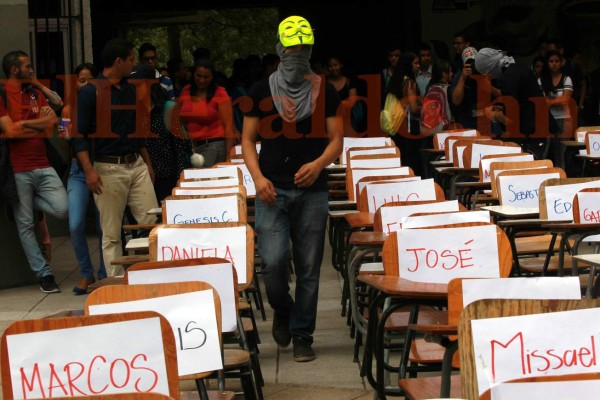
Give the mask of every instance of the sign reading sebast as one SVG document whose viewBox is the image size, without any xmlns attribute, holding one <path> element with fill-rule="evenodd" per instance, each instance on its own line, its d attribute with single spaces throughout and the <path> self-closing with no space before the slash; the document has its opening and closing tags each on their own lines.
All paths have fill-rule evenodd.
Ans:
<svg viewBox="0 0 600 400">
<path fill-rule="evenodd" d="M 525 175 L 504 175 L 501 173 L 498 177 L 501 197 L 500 201 L 503 206 L 509 206 L 519 208 L 539 208 L 539 189 L 542 182 L 549 179 L 560 178 L 559 172 L 554 173 L 545 173 Z"/>
<path fill-rule="evenodd" d="M 478 320 L 471 321 L 473 336 L 474 357 L 479 393 L 480 394 L 500 383 L 525 378 L 540 376 L 551 376 L 584 373 L 600 373 L 600 367 L 597 353 L 600 345 L 600 309 L 593 308 L 581 310 Z"/>
</svg>

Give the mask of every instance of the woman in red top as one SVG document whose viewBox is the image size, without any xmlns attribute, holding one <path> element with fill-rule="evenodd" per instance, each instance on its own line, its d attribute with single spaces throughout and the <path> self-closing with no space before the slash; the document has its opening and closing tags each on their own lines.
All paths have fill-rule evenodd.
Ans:
<svg viewBox="0 0 600 400">
<path fill-rule="evenodd" d="M 207 60 L 197 60 L 194 67 L 192 83 L 184 87 L 178 100 L 180 107 L 180 118 L 190 137 L 193 142 L 195 152 L 204 156 L 204 167 L 210 167 L 217 163 L 226 161 L 226 157 L 233 144 L 233 116 L 231 100 L 224 88 L 217 85 L 214 79 L 214 68 L 211 62 Z"/>
</svg>

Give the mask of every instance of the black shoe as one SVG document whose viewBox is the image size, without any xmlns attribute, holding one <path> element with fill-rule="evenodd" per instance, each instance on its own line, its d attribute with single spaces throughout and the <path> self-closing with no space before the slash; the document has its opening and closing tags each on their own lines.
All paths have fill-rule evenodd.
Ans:
<svg viewBox="0 0 600 400">
<path fill-rule="evenodd" d="M 313 360 L 317 357 L 312 347 L 312 341 L 301 337 L 293 337 L 293 349 L 294 361 L 299 362 L 308 362 Z"/>
<path fill-rule="evenodd" d="M 61 291 L 55 280 L 55 279 L 53 275 L 48 275 L 43 277 L 39 279 L 40 287 L 41 291 L 45 293 L 60 293 Z"/>
<path fill-rule="evenodd" d="M 289 326 L 289 318 L 278 318 L 275 314 L 273 321 L 272 330 L 272 334 L 275 341 L 279 346 L 283 348 L 287 347 L 290 343 L 292 338 Z"/>
</svg>

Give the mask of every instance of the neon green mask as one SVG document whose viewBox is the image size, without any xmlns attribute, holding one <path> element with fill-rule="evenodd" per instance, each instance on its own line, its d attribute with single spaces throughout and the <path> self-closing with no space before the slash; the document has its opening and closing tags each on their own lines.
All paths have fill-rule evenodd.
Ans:
<svg viewBox="0 0 600 400">
<path fill-rule="evenodd" d="M 298 16 L 290 16 L 281 22 L 278 29 L 278 36 L 283 46 L 288 47 L 299 45 L 314 45 L 314 38 L 313 31 L 309 22 L 305 18 Z"/>
</svg>

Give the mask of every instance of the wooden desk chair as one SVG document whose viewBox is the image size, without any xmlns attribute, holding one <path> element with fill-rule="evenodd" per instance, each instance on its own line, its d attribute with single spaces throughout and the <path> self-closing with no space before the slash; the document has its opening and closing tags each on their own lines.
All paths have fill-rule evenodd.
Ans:
<svg viewBox="0 0 600 400">
<path fill-rule="evenodd" d="M 575 195 L 573 203 L 573 219 L 574 223 L 595 223 L 599 222 L 597 210 L 600 203 L 600 188 L 584 188 Z M 580 206 L 580 198 L 582 203 Z"/>
<path fill-rule="evenodd" d="M 433 145 L 435 150 L 445 150 L 445 139 L 451 136 L 456 138 L 461 137 L 471 137 L 480 136 L 480 133 L 476 130 L 467 130 L 458 129 L 454 130 L 448 130 L 436 133 L 433 138 Z"/>
<path fill-rule="evenodd" d="M 586 153 L 591 156 L 600 156 L 600 130 L 595 130 L 593 131 L 587 131 L 585 135 Z"/>
<path fill-rule="evenodd" d="M 377 154 L 355 155 L 347 159 L 347 168 L 395 168 L 401 166 L 401 161 L 400 156 L 398 151 L 398 154 L 394 153 L 388 154 Z"/>
<path fill-rule="evenodd" d="M 456 142 L 461 141 L 461 147 L 465 147 L 469 142 L 476 142 L 481 143 L 487 141 L 489 142 L 492 138 L 487 136 L 465 137 L 457 137 L 449 136 L 445 138 L 444 143 L 445 158 L 447 162 L 452 162 L 454 167 L 458 167 L 458 157 L 454 157 L 458 155 L 458 150 L 455 154 L 454 149 Z M 491 143 L 498 143 L 501 141 L 495 140 Z"/>
<path fill-rule="evenodd" d="M 404 182 L 417 180 L 421 180 L 421 178 L 416 176 L 408 175 L 394 175 L 392 176 L 368 176 L 361 179 L 357 182 L 356 187 L 356 192 L 358 195 L 356 199 L 356 210 L 361 212 L 368 211 L 366 200 L 367 199 L 365 190 L 366 186 L 372 183 L 377 182 Z"/>
<path fill-rule="evenodd" d="M 238 193 L 233 193 L 229 194 L 212 194 L 193 196 L 188 195 L 178 196 L 167 196 L 163 202 L 162 208 L 163 222 L 170 224 L 186 224 L 188 220 L 197 223 L 224 222 L 247 222 L 247 207 L 245 199 Z M 208 216 L 204 213 L 210 213 Z"/>
<path fill-rule="evenodd" d="M 497 162 L 501 163 L 508 162 L 514 162 L 535 161 L 533 155 L 529 153 L 520 153 L 516 154 L 510 153 L 505 153 L 503 154 L 496 154 L 486 155 L 482 157 L 479 163 L 479 174 L 481 182 L 491 182 L 491 163 Z M 551 165 L 546 165 L 549 167 L 553 167 L 552 163 Z"/>
<path fill-rule="evenodd" d="M 390 137 L 371 137 L 361 138 L 343 137 L 343 148 L 342 153 L 340 159 L 340 164 L 346 165 L 347 161 L 346 154 L 349 149 L 358 148 L 367 148 L 390 147 L 395 147 Z"/>
<path fill-rule="evenodd" d="M 228 168 L 234 166 L 238 169 L 241 174 L 242 178 L 241 184 L 246 188 L 247 198 L 249 201 L 254 199 L 256 195 L 255 185 L 251 175 L 245 163 L 241 162 L 222 162 L 215 165 L 215 167 L 222 168 Z"/>
<path fill-rule="evenodd" d="M 596 299 L 574 300 L 512 300 L 495 299 L 491 300 L 481 300 L 467 306 L 463 311 L 461 315 L 458 329 L 459 337 L 459 348 L 461 371 L 462 397 L 469 399 L 483 399 L 480 394 L 477 378 L 475 354 L 473 346 L 473 333 L 471 321 L 485 319 L 550 313 L 575 310 L 582 310 L 600 307 L 600 300 Z M 553 338 L 552 334 L 548 332 L 544 337 Z"/>
<path fill-rule="evenodd" d="M 13 387 L 11 372 L 18 371 L 22 368 L 26 371 L 31 367 L 43 374 L 48 371 L 48 365 L 39 369 L 35 359 L 42 363 L 51 363 L 57 366 L 61 363 L 80 362 L 80 376 L 85 373 L 87 363 L 92 364 L 97 357 L 106 355 L 104 364 L 115 362 L 109 358 L 117 354 L 130 358 L 125 349 L 139 349 L 149 351 L 141 346 L 153 346 L 155 341 L 160 340 L 161 356 L 153 357 L 157 370 L 165 371 L 164 375 L 153 370 L 156 375 L 155 388 L 165 388 L 172 399 L 179 399 L 178 374 L 175 342 L 171 327 L 165 318 L 155 312 L 136 312 L 130 313 L 31 320 L 23 320 L 12 323 L 3 333 L 0 345 L 3 399 L 14 400 L 13 389 L 18 393 L 18 389 Z M 16 398 L 28 398 L 35 389 L 43 397 L 62 395 L 67 396 L 75 396 L 82 393 L 90 395 L 101 388 L 90 388 L 86 378 L 81 382 L 66 376 L 59 377 L 67 372 L 62 367 L 55 370 L 57 380 L 51 393 L 43 393 L 50 387 L 42 382 L 43 376 L 39 374 L 39 385 L 46 388 L 36 388 L 36 381 L 32 379 L 29 385 L 23 386 L 24 393 Z M 58 337 L 66 335 L 69 339 L 69 348 L 48 344 L 50 334 Z M 128 393 L 136 391 L 135 383 L 131 383 L 119 387 L 115 385 L 110 389 L 116 392 Z M 144 333 L 145 341 L 141 344 L 138 337 L 132 335 L 136 329 L 146 329 Z M 8 342 L 17 336 L 21 345 L 17 347 Z M 98 348 L 97 342 L 101 338 L 107 347 Z M 75 384 L 78 392 L 72 386 L 66 387 L 67 382 Z M 149 382 L 142 382 L 138 380 L 138 387 Z M 16 350 L 19 354 L 11 356 Z M 113 335 L 115 340 L 109 340 Z M 74 358 L 66 360 L 67 356 Z"/>
<path fill-rule="evenodd" d="M 239 193 L 246 200 L 247 193 L 245 187 L 242 185 L 233 185 L 231 186 L 208 188 L 185 188 L 177 187 L 173 188 L 172 193 L 170 193 L 174 196 L 189 195 L 207 195 L 216 194 Z"/>
<path fill-rule="evenodd" d="M 436 200 L 440 201 L 445 200 L 444 190 L 430 178 L 425 180 L 417 181 L 392 182 L 386 181 L 378 181 L 367 184 L 360 194 L 360 198 L 357 202 L 357 210 L 373 213 L 382 205 L 387 203 L 405 201 L 419 201 Z"/>
<path fill-rule="evenodd" d="M 484 156 L 509 153 L 514 155 L 522 153 L 521 145 L 511 142 L 502 142 L 499 144 L 493 143 L 480 143 L 472 142 L 466 146 L 462 154 L 462 166 L 466 168 L 478 168 L 480 161 Z"/>
<path fill-rule="evenodd" d="M 231 147 L 228 157 L 228 159 L 238 158 L 242 156 L 242 148 L 241 144 L 238 144 Z M 261 143 L 259 140 L 255 145 L 256 147 L 257 153 L 260 153 L 261 147 Z"/>
<path fill-rule="evenodd" d="M 218 333 L 218 343 L 214 343 L 216 349 L 211 349 L 222 356 L 221 329 L 221 306 L 219 296 L 212 286 L 204 282 L 195 281 L 191 282 L 167 283 L 138 285 L 113 285 L 103 287 L 93 292 L 86 300 L 85 310 L 86 315 L 90 315 L 92 307 L 102 305 L 117 303 L 123 303 L 162 298 L 166 301 L 168 296 L 207 291 L 212 293 L 214 308 L 211 314 L 204 314 L 208 318 L 212 318 L 216 324 Z M 179 380 L 195 380 L 200 399 L 208 399 L 208 392 L 203 380 L 217 375 L 217 371 L 198 368 L 194 372 L 184 375 L 180 373 Z M 176 322 L 172 322 L 173 336 L 179 338 L 178 351 L 183 352 L 182 334 L 178 330 L 182 328 L 174 326 Z M 233 399 L 234 394 L 230 392 L 230 398 Z M 211 313 L 207 308 L 206 313 Z M 223 364 L 222 359 L 219 364 Z"/>
<path fill-rule="evenodd" d="M 551 160 L 534 160 L 530 161 L 495 161 L 489 164 L 489 180 L 491 184 L 491 196 L 498 198 L 498 188 L 496 179 L 499 173 L 512 170 L 533 170 L 545 168 L 553 168 L 554 166 Z"/>
<path fill-rule="evenodd" d="M 252 368 L 257 386 L 257 391 L 262 398 L 262 391 L 260 387 L 264 384 L 258 357 L 258 331 L 253 318 L 242 318 L 241 308 L 244 307 L 244 314 L 252 309 L 244 299 L 238 298 L 239 288 L 235 271 L 230 262 L 221 258 L 210 258 L 151 262 L 136 264 L 129 269 L 124 278 L 124 284 L 162 283 L 169 283 L 193 281 L 200 281 L 210 284 L 217 292 L 221 300 L 221 317 L 224 339 L 234 339 L 243 346 L 234 348 L 226 347 L 224 351 L 224 371 L 235 371 L 240 370 L 239 376 L 244 378 L 248 368 Z M 231 270 L 227 274 L 228 266 Z"/>
<path fill-rule="evenodd" d="M 209 179 L 232 178 L 236 178 L 239 180 L 240 184 L 243 183 L 243 178 L 242 173 L 239 169 L 232 165 L 225 167 L 197 168 L 185 169 L 181 171 L 180 176 L 180 180 L 199 179 Z"/>
<path fill-rule="evenodd" d="M 361 178 L 372 176 L 414 176 L 414 173 L 410 167 L 397 167 L 395 168 L 367 168 L 347 169 L 346 176 L 346 189 L 348 193 L 348 197 L 349 201 L 355 202 L 358 196 L 357 189 L 357 184 Z"/>
<path fill-rule="evenodd" d="M 233 178 L 229 177 L 219 177 L 217 178 L 182 179 L 178 180 L 177 187 L 186 188 L 204 188 L 225 187 L 234 185 L 238 185 L 244 183 L 237 177 Z"/>
<path fill-rule="evenodd" d="M 467 223 L 475 222 L 492 223 L 490 215 L 488 211 L 481 211 L 461 210 L 459 211 L 431 212 L 415 213 L 408 216 L 404 219 L 403 225 L 403 229 L 412 229 L 452 224 Z"/>
<path fill-rule="evenodd" d="M 442 382 L 440 386 L 440 377 L 423 377 L 408 379 L 400 379 L 400 385 L 408 399 L 420 399 L 446 396 L 451 393 L 452 397 L 460 397 L 460 376 L 455 375 L 450 378 L 450 358 L 454 352 L 451 363 L 453 368 L 460 368 L 460 361 L 458 356 L 456 344 L 459 319 L 464 308 L 474 301 L 485 299 L 521 299 L 580 300 L 581 296 L 578 280 L 571 278 L 567 281 L 562 278 L 510 278 L 503 277 L 498 279 L 454 279 L 448 283 L 448 325 L 426 326 L 418 324 L 411 327 L 424 335 L 431 335 L 435 338 L 430 343 L 417 339 L 411 349 L 411 354 L 426 354 L 428 359 L 434 360 L 437 352 L 437 362 L 442 363 L 446 357 L 442 370 Z M 465 303 L 463 285 L 465 281 L 469 282 L 471 289 L 477 291 L 470 294 L 469 303 Z"/>
<path fill-rule="evenodd" d="M 345 149 L 345 160 L 350 160 L 353 156 L 370 155 L 395 155 L 400 158 L 400 149 L 396 146 L 378 146 L 376 147 L 353 147 Z"/>
<path fill-rule="evenodd" d="M 576 132 L 576 136 L 575 139 L 579 142 L 585 143 L 585 136 L 588 131 L 600 131 L 600 126 L 581 126 L 583 127 L 578 127 L 575 132 Z"/>
</svg>

